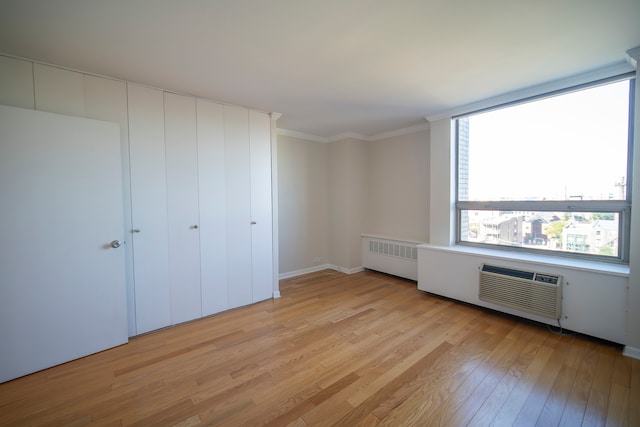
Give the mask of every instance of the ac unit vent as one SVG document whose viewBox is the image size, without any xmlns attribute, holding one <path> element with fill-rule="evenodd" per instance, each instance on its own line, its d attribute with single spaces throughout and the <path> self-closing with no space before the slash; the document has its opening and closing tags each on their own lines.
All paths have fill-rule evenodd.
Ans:
<svg viewBox="0 0 640 427">
<path fill-rule="evenodd" d="M 517 309 L 551 319 L 559 319 L 561 315 L 561 306 L 562 301 L 561 288 L 562 277 L 558 275 L 521 270 L 484 264 L 480 270 L 479 299 L 485 301 L 504 306 Z"/>
</svg>

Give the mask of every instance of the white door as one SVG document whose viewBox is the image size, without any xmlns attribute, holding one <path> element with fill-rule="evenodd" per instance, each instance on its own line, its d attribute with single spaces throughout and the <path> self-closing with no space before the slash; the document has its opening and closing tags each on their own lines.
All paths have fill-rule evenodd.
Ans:
<svg viewBox="0 0 640 427">
<path fill-rule="evenodd" d="M 127 342 L 127 321 L 124 249 L 111 247 L 124 244 L 120 130 L 117 124 L 12 107 L 0 106 L 0 272 L 0 383 L 5 381 Z"/>
<path fill-rule="evenodd" d="M 271 171 L 271 141 L 270 118 L 267 114 L 252 110 L 249 117 L 250 125 L 251 194 L 251 216 L 252 222 L 251 235 L 252 289 L 254 302 L 271 298 L 273 293 L 273 255 L 272 245 L 273 241 L 272 220 L 272 194 Z"/>
<path fill-rule="evenodd" d="M 137 335 L 171 325 L 171 310 L 169 274 L 167 199 L 167 189 L 163 91 L 136 85 L 128 84 L 128 108 L 131 180 L 132 228 L 130 235 L 133 239 L 136 328 Z"/>
<path fill-rule="evenodd" d="M 226 173 L 223 105 L 205 100 L 197 99 L 197 135 L 200 232 L 200 254 L 202 305 L 202 315 L 207 316 L 227 309 L 229 301 L 227 282 L 227 255 L 226 244 L 227 240 L 226 193 Z"/>
<path fill-rule="evenodd" d="M 196 102 L 194 97 L 164 93 L 166 169 L 169 251 L 169 269 L 171 304 L 171 318 L 173 325 L 202 317 L 201 302 L 200 269 L 200 228 L 198 198 L 198 152 L 196 130 Z"/>
<path fill-rule="evenodd" d="M 248 110 L 244 108 L 224 105 L 224 121 L 226 181 L 227 235 L 227 274 L 229 298 L 229 309 L 253 303 L 251 256 L 251 203 L 250 199 L 251 183 Z"/>
</svg>

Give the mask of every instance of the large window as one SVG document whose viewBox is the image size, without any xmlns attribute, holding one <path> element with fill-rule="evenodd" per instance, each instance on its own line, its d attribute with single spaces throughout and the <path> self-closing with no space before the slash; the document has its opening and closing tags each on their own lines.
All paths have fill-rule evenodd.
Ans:
<svg viewBox="0 0 640 427">
<path fill-rule="evenodd" d="M 628 77 L 603 82 L 487 111 L 478 112 L 456 118 L 457 158 L 457 239 L 460 244 L 498 246 L 531 251 L 553 251 L 557 254 L 617 262 L 628 261 L 628 242 L 631 205 L 630 194 L 634 79 Z"/>
</svg>

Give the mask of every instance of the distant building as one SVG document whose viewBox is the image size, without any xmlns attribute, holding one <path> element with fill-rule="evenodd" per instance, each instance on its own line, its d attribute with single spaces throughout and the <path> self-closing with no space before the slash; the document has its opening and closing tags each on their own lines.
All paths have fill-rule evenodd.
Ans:
<svg viewBox="0 0 640 427">
<path fill-rule="evenodd" d="M 543 224 L 550 222 L 540 215 L 535 214 L 529 217 L 523 224 L 524 244 L 529 245 L 547 245 L 548 240 L 547 235 L 543 233 Z"/>
<path fill-rule="evenodd" d="M 480 230 L 479 235 L 484 242 L 505 245 L 523 245 L 523 228 L 524 216 L 499 216 L 485 220 L 480 223 Z"/>
<path fill-rule="evenodd" d="M 591 223 L 583 223 L 577 222 L 568 224 L 563 231 L 563 250 L 567 251 L 597 254 L 604 254 L 617 255 L 615 252 L 618 245 L 618 226 L 617 221 L 611 220 L 598 220 Z"/>
</svg>

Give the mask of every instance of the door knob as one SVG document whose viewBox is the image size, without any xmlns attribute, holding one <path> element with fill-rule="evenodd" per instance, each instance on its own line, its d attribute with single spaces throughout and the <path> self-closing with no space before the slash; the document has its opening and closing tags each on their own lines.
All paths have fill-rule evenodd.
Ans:
<svg viewBox="0 0 640 427">
<path fill-rule="evenodd" d="M 139 229 L 132 229 L 131 232 L 134 233 L 139 233 L 142 231 Z"/>
<path fill-rule="evenodd" d="M 200 227 L 198 225 L 194 225 L 190 227 L 193 229 L 197 229 Z"/>
<path fill-rule="evenodd" d="M 112 248 L 119 248 L 121 246 L 121 242 L 118 240 L 113 240 L 110 244 Z"/>
</svg>

